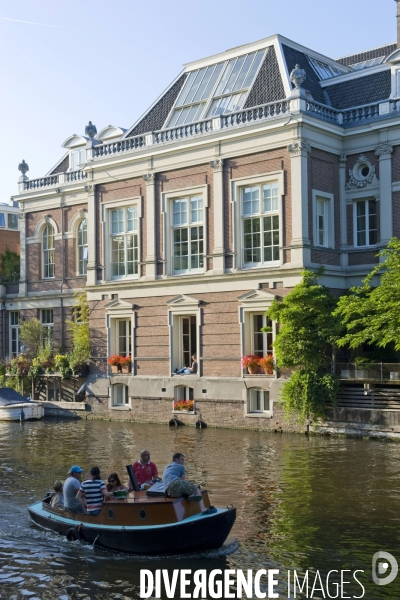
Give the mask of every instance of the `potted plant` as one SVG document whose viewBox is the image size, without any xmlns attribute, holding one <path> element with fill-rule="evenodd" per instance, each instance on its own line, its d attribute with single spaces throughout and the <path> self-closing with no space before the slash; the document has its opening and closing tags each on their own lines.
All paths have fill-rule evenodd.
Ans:
<svg viewBox="0 0 400 600">
<path fill-rule="evenodd" d="M 119 355 L 114 355 L 110 357 L 109 357 L 107 362 L 111 367 L 111 372 L 113 373 L 117 373 L 122 371 L 122 367 L 121 360 L 123 357 Z"/>
<path fill-rule="evenodd" d="M 56 371 L 58 371 L 63 379 L 64 379 L 68 378 L 71 374 L 72 371 L 70 367 L 70 364 L 68 355 L 57 354 L 54 359 L 55 367 Z"/>
<path fill-rule="evenodd" d="M 243 368 L 247 368 L 248 370 L 249 374 L 258 374 L 259 370 L 260 362 L 260 357 L 259 357 L 255 355 L 245 355 L 247 356 L 242 357 L 241 362 Z"/>
<path fill-rule="evenodd" d="M 374 364 L 374 360 L 366 357 L 365 357 L 360 356 L 356 357 L 354 361 L 356 366 L 355 369 L 355 378 L 358 379 L 363 379 L 368 378 L 368 370 L 370 366 Z"/>
<path fill-rule="evenodd" d="M 131 371 L 131 366 L 132 360 L 130 356 L 125 356 L 127 357 L 119 357 L 121 358 L 120 362 L 121 368 L 123 373 L 130 373 Z"/>
<path fill-rule="evenodd" d="M 274 370 L 274 359 L 272 354 L 271 353 L 267 353 L 264 357 L 259 360 L 259 364 L 266 374 L 272 375 Z"/>
<path fill-rule="evenodd" d="M 81 351 L 79 348 L 75 348 L 68 356 L 70 368 L 72 372 L 75 377 L 86 377 L 88 374 L 87 356 L 85 352 Z"/>
<path fill-rule="evenodd" d="M 180 400 L 174 402 L 174 410 L 178 411 L 182 411 L 193 412 L 194 410 L 194 400 Z"/>
</svg>

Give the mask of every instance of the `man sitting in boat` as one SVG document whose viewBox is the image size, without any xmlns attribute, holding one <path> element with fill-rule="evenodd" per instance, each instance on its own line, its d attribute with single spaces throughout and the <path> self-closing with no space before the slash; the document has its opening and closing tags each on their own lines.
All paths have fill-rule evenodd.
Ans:
<svg viewBox="0 0 400 600">
<path fill-rule="evenodd" d="M 56 508 L 63 509 L 64 507 L 63 486 L 62 482 L 57 480 L 54 484 L 54 489 L 55 493 L 53 494 L 51 498 L 50 505 L 52 508 Z"/>
<path fill-rule="evenodd" d="M 105 483 L 100 477 L 100 469 L 96 466 L 91 468 L 90 472 L 91 478 L 81 483 L 80 489 L 76 497 L 84 510 L 86 505 L 86 511 L 88 515 L 96 516 L 100 513 L 103 503 L 105 497 L 111 497 L 113 496 L 112 492 L 107 491 Z"/>
<path fill-rule="evenodd" d="M 75 513 L 84 514 L 85 511 L 80 502 L 79 503 L 76 499 L 77 492 L 80 490 L 81 482 L 81 474 L 83 470 L 77 465 L 71 467 L 69 472 L 69 476 L 64 483 L 63 489 L 64 493 L 64 510 L 68 512 Z"/>
<path fill-rule="evenodd" d="M 201 492 L 198 486 L 195 484 L 186 480 L 185 478 L 184 455 L 181 453 L 174 453 L 172 462 L 165 467 L 162 478 L 165 490 L 170 497 L 179 497 L 183 495 L 188 495 L 188 500 L 200 502 L 202 498 Z"/>
<path fill-rule="evenodd" d="M 150 452 L 147 450 L 142 450 L 140 454 L 140 460 L 136 462 L 132 465 L 136 479 L 139 485 L 142 486 L 147 483 L 153 482 L 154 480 L 158 478 L 158 471 L 156 465 L 150 461 Z"/>
</svg>

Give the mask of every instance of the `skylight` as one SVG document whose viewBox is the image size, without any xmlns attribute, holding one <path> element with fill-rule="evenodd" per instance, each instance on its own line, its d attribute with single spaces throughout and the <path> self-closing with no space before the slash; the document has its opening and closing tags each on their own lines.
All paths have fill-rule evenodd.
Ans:
<svg viewBox="0 0 400 600">
<path fill-rule="evenodd" d="M 171 116 L 168 120 L 166 126 L 173 127 L 194 122 L 211 116 L 226 114 L 241 110 L 264 56 L 265 51 L 261 50 L 210 66 L 193 71 L 189 75 L 176 102 Z"/>
<path fill-rule="evenodd" d="M 346 73 L 346 70 L 342 70 L 335 65 L 327 64 L 320 61 L 312 57 L 308 56 L 308 60 L 316 73 L 321 80 L 323 80 L 342 75 Z"/>
<path fill-rule="evenodd" d="M 364 61 L 350 65 L 350 68 L 354 70 L 359 70 L 370 67 L 378 65 L 382 63 L 385 57 L 386 56 L 382 56 L 377 58 L 376 58 L 365 61 Z"/>
</svg>

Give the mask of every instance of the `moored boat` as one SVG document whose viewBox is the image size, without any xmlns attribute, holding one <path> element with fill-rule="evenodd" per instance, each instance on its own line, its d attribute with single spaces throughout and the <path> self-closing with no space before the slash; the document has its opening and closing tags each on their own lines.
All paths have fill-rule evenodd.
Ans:
<svg viewBox="0 0 400 600">
<path fill-rule="evenodd" d="M 9 421 L 34 420 L 43 418 L 44 414 L 44 409 L 41 403 L 33 402 L 24 397 L 14 390 L 10 388 L 0 388 L 0 421 Z"/>
<path fill-rule="evenodd" d="M 175 554 L 197 552 L 221 547 L 230 533 L 236 517 L 235 507 L 215 508 L 210 505 L 208 492 L 203 489 L 201 502 L 193 502 L 184 497 L 172 498 L 161 492 L 154 496 L 150 491 L 132 491 L 124 498 L 112 498 L 105 501 L 100 513 L 94 516 L 71 513 L 50 507 L 48 498 L 29 507 L 28 510 L 33 521 L 42 527 L 67 536 L 69 540 L 78 540 L 119 551 L 144 555 Z"/>
</svg>

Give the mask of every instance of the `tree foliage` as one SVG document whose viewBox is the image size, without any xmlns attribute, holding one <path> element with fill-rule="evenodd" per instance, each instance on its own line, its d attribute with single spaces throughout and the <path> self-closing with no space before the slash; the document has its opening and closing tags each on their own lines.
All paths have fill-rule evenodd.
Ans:
<svg viewBox="0 0 400 600">
<path fill-rule="evenodd" d="M 18 279 L 20 272 L 20 258 L 19 254 L 8 249 L 6 249 L 4 253 L 0 254 L 0 278 L 5 282 L 11 282 Z"/>
<path fill-rule="evenodd" d="M 365 342 L 380 347 L 385 347 L 393 343 L 396 351 L 400 350 L 400 240 L 394 237 L 385 249 L 377 255 L 384 261 L 377 265 L 364 280 L 362 286 L 350 288 L 350 294 L 340 298 L 334 315 L 341 320 L 346 331 L 337 342 L 338 346 L 348 345 L 353 349 Z M 374 278 L 380 275 L 380 284 L 374 287 Z"/>
<path fill-rule="evenodd" d="M 293 367 L 297 369 L 283 386 L 281 396 L 285 413 L 288 417 L 295 415 L 301 420 L 311 417 L 317 418 L 323 416 L 327 402 L 335 403 L 338 386 L 337 379 L 328 372 L 331 360 L 332 348 L 340 330 L 340 320 L 332 314 L 336 306 L 336 300 L 328 288 L 318 282 L 323 270 L 321 269 L 316 273 L 304 271 L 302 281 L 280 302 L 275 300 L 266 314 L 268 318 L 281 324 L 274 345 L 277 367 Z"/>
<path fill-rule="evenodd" d="M 72 350 L 69 355 L 70 365 L 73 370 L 84 364 L 90 357 L 90 335 L 89 320 L 90 312 L 87 300 L 87 296 L 85 292 L 80 292 L 76 294 L 77 303 L 74 307 L 73 313 L 74 319 L 66 321 L 71 334 L 72 346 Z"/>
<path fill-rule="evenodd" d="M 43 343 L 48 340 L 48 330 L 37 318 L 33 318 L 20 322 L 20 332 L 19 336 L 21 341 L 25 344 L 32 355 L 37 356 L 43 348 Z"/>
</svg>

